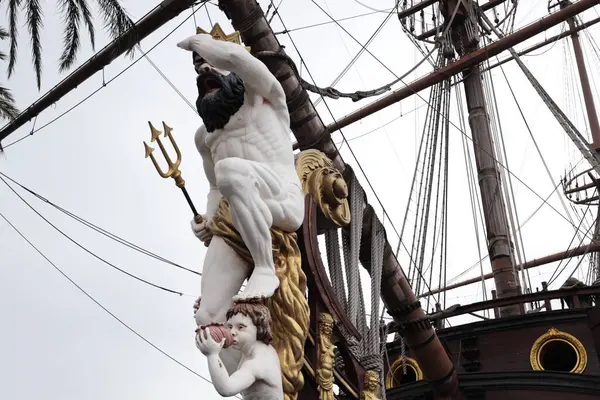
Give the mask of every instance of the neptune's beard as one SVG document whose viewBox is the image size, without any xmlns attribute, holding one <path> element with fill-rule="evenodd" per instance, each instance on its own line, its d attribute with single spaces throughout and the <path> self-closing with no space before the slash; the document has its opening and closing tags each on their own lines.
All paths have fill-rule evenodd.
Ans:
<svg viewBox="0 0 600 400">
<path fill-rule="evenodd" d="M 228 123 L 230 119 L 241 107 L 244 101 L 244 93 L 245 89 L 242 79 L 234 73 L 230 73 L 227 75 L 223 75 L 210 71 L 201 73 L 197 79 L 197 84 L 199 96 L 196 102 L 197 111 L 201 117 L 208 132 L 223 128 Z"/>
</svg>

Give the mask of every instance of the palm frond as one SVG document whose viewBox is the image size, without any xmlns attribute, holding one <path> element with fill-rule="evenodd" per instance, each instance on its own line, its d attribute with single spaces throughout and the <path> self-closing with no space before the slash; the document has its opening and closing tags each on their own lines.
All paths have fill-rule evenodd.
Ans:
<svg viewBox="0 0 600 400">
<path fill-rule="evenodd" d="M 93 18 L 86 0 L 77 0 L 82 16 L 87 28 L 91 44 L 94 51 L 95 49 L 95 32 L 93 22 Z"/>
<path fill-rule="evenodd" d="M 16 106 L 14 98 L 10 90 L 4 87 L 0 86 L 0 118 L 13 120 L 19 115 L 19 111 Z"/>
<path fill-rule="evenodd" d="M 19 9 L 22 0 L 10 0 L 8 5 L 9 19 L 9 32 L 11 40 L 10 44 L 9 59 L 8 70 L 7 72 L 10 79 L 16 65 L 18 43 L 17 41 L 18 33 L 18 29 L 17 25 Z"/>
<path fill-rule="evenodd" d="M 135 33 L 135 24 L 131 19 L 126 11 L 120 4 L 118 0 L 96 0 L 100 8 L 100 10 L 103 16 L 105 27 L 114 40 L 129 30 L 133 30 Z M 131 48 L 127 52 L 127 54 L 132 55 L 134 51 L 134 45 L 138 42 L 136 34 L 134 34 L 131 39 L 126 42 L 121 43 L 122 46 Z"/>
<path fill-rule="evenodd" d="M 65 29 L 63 39 L 63 50 L 60 58 L 59 71 L 63 72 L 71 67 L 76 60 L 80 44 L 79 26 L 81 18 L 80 11 L 77 0 L 60 0 L 60 8 L 63 15 L 63 21 L 65 25 Z"/>
<path fill-rule="evenodd" d="M 42 9 L 39 0 L 27 0 L 26 7 L 26 18 L 31 40 L 31 48 L 38 89 L 41 89 L 41 81 L 42 67 L 41 50 L 40 31 L 43 26 L 42 17 Z"/>
<path fill-rule="evenodd" d="M 7 30 L 3 27 L 0 27 L 0 40 L 3 40 L 9 37 L 10 35 Z"/>
<path fill-rule="evenodd" d="M 9 37 L 10 36 L 8 32 L 4 27 L 0 26 L 0 40 L 3 40 Z M 4 51 L 0 51 L 0 60 L 5 61 L 7 58 L 7 56 L 5 52 Z"/>
</svg>

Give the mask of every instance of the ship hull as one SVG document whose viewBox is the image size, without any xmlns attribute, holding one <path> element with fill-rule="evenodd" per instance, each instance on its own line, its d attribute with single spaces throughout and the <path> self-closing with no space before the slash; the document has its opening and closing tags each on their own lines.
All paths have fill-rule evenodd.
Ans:
<svg viewBox="0 0 600 400">
<path fill-rule="evenodd" d="M 438 330 L 437 333 L 458 373 L 461 390 L 466 399 L 546 399 L 600 399 L 600 306 L 592 308 L 578 308 L 526 314 L 518 316 L 484 320 L 477 322 Z M 408 374 L 404 374 L 401 360 L 402 348 L 399 340 L 388 344 L 389 362 L 386 371 L 387 400 L 423 399 L 434 398 L 430 385 L 420 378 L 422 373 L 412 357 L 410 349 L 406 350 Z M 571 371 L 559 371 L 560 367 L 564 369 Z"/>
</svg>

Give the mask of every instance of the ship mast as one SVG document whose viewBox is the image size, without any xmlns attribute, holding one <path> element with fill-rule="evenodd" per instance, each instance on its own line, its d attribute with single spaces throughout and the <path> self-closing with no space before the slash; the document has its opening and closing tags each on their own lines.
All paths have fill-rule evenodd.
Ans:
<svg viewBox="0 0 600 400">
<path fill-rule="evenodd" d="M 586 66 L 582 49 L 577 30 L 576 31 L 577 25 L 575 18 L 571 17 L 566 21 L 571 31 L 573 31 L 570 36 L 572 43 L 581 84 L 583 96 L 587 114 L 592 140 L 592 146 L 597 152 L 600 148 L 600 125 L 596 111 Z M 571 4 L 571 0 L 565 0 L 560 3 L 561 9 L 563 9 Z"/>
<path fill-rule="evenodd" d="M 494 145 L 482 81 L 482 76 L 479 63 L 462 71 L 468 112 L 469 123 L 472 135 L 475 157 L 487 235 L 488 250 L 498 298 L 502 298 L 520 294 L 520 285 L 512 253 L 514 247 L 509 234 L 509 225 L 500 178 L 500 173 L 496 159 Z M 450 35 L 453 46 L 460 57 L 479 49 L 479 28 L 472 0 L 464 1 L 448 0 L 441 3 L 442 12 L 450 26 Z M 500 310 L 501 317 L 521 314 L 520 305 L 511 305 Z"/>
<path fill-rule="evenodd" d="M 576 18 L 572 17 L 566 21 L 571 31 L 573 31 L 570 35 L 580 80 L 581 87 L 589 125 L 592 141 L 591 146 L 597 153 L 600 149 L 600 126 L 595 106 L 586 66 L 577 28 Z M 598 252 L 594 252 L 591 261 L 591 266 L 595 271 L 595 279 L 600 279 L 600 256 Z M 596 212 L 595 227 L 593 237 L 593 241 L 600 239 L 600 205 Z M 562 0 L 559 7 L 563 9 L 571 4 L 571 0 Z M 597 180 L 593 179 L 597 189 L 600 190 Z"/>
</svg>

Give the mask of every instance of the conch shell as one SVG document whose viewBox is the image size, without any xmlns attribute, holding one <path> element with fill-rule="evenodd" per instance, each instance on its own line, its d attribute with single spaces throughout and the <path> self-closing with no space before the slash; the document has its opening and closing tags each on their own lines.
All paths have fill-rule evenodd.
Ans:
<svg viewBox="0 0 600 400">
<path fill-rule="evenodd" d="M 233 337 L 228 329 L 222 324 L 209 324 L 198 327 L 195 333 L 200 333 L 200 331 L 206 329 L 204 328 L 209 328 L 210 334 L 212 338 L 215 342 L 220 343 L 224 337 L 225 341 L 223 348 L 231 347 L 234 341 Z"/>
</svg>

